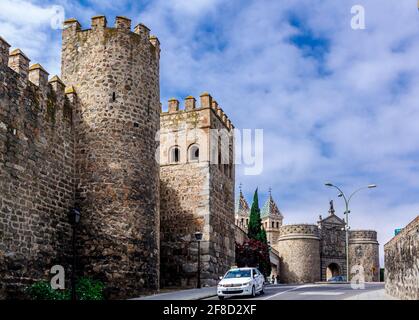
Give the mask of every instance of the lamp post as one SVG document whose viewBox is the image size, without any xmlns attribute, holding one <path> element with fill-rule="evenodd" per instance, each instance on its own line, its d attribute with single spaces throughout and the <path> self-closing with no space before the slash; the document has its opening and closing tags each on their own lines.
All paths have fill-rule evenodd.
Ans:
<svg viewBox="0 0 419 320">
<path fill-rule="evenodd" d="M 361 190 L 368 189 L 376 188 L 377 186 L 375 184 L 371 184 L 367 186 L 363 187 L 360 188 L 356 190 L 348 197 L 344 193 L 341 188 L 329 182 L 325 184 L 325 186 L 334 188 L 336 189 L 340 192 L 338 196 L 343 198 L 345 203 L 345 221 L 346 227 L 345 225 L 346 245 L 346 281 L 349 281 L 350 270 L 349 269 L 349 228 L 350 230 L 349 223 L 349 215 L 350 211 L 349 208 L 349 204 L 354 195 L 361 191 Z"/>
<path fill-rule="evenodd" d="M 74 208 L 70 210 L 70 212 L 69 217 L 72 228 L 72 264 L 71 285 L 71 298 L 74 302 L 75 301 L 77 300 L 76 291 L 76 282 L 75 280 L 77 256 L 76 245 L 76 228 L 80 221 L 81 214 L 79 209 L 75 208 Z"/>
<path fill-rule="evenodd" d="M 196 232 L 195 235 L 195 239 L 197 242 L 198 246 L 197 269 L 197 288 L 200 289 L 201 287 L 201 261 L 200 244 L 203 238 L 203 233 L 201 232 Z"/>
</svg>

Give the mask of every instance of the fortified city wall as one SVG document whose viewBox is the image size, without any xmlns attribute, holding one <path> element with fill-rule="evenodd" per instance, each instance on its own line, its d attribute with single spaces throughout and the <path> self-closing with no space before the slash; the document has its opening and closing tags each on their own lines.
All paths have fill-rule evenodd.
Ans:
<svg viewBox="0 0 419 320">
<path fill-rule="evenodd" d="M 48 73 L 38 64 L 30 65 L 30 60 L 21 50 L 17 49 L 9 53 L 10 45 L 0 37 L 0 261 L 0 299 L 21 298 L 24 287 L 32 282 L 46 278 L 49 274 L 51 267 L 58 264 L 68 269 L 68 246 L 71 242 L 71 228 L 69 224 L 68 213 L 74 204 L 74 127 L 72 121 L 73 111 L 77 105 L 77 98 L 73 90 L 69 87 L 66 94 L 63 82 L 56 75 L 48 82 Z"/>
<path fill-rule="evenodd" d="M 395 297 L 405 300 L 419 300 L 419 215 L 396 236 L 386 244 L 384 248 L 385 254 L 385 287 L 387 293 Z"/>
</svg>

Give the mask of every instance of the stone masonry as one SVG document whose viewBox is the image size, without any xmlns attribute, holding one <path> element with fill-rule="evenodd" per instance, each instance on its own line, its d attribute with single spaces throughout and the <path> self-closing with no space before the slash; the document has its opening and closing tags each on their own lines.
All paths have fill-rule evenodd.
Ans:
<svg viewBox="0 0 419 320">
<path fill-rule="evenodd" d="M 321 280 L 326 281 L 333 276 L 346 275 L 346 243 L 345 222 L 335 215 L 335 211 L 333 207 L 333 203 L 331 203 L 331 207 L 329 211 L 329 215 L 325 218 L 320 217 L 318 224 L 320 233 L 320 244 L 321 252 L 320 250 L 321 264 Z"/>
<path fill-rule="evenodd" d="M 318 227 L 315 225 L 307 225 L 301 224 L 299 225 L 292 225 L 282 226 L 280 230 L 280 237 L 274 247 L 278 252 L 280 257 L 280 279 L 281 283 L 308 283 L 315 282 L 320 280 L 320 241 Z"/>
<path fill-rule="evenodd" d="M 366 282 L 379 282 L 380 273 L 379 256 L 379 244 L 377 240 L 377 232 L 373 230 L 351 230 L 349 236 L 349 260 L 350 270 L 353 274 L 354 272 L 353 268 L 357 266 L 362 266 Z"/>
<path fill-rule="evenodd" d="M 337 216 L 331 202 L 328 216 L 324 219 L 321 215 L 317 225 L 304 224 L 288 225 L 282 225 L 283 217 L 270 192 L 269 196 L 262 209 L 262 224 L 266 231 L 270 244 L 274 250 L 278 252 L 280 259 L 279 275 L 281 283 L 307 283 L 319 281 L 326 281 L 335 276 L 341 275 L 346 277 L 346 244 L 345 221 Z M 364 230 L 349 231 L 349 261 L 350 269 L 355 266 L 363 266 L 366 283 L 379 281 L 379 252 L 376 231 Z M 249 205 L 241 192 L 240 192 L 236 208 L 236 226 L 246 233 L 248 220 L 250 213 Z M 241 243 L 243 238 L 240 232 L 236 232 L 236 242 Z M 271 256 L 271 263 L 274 263 Z"/>
<path fill-rule="evenodd" d="M 215 285 L 218 277 L 227 271 L 234 263 L 234 179 L 233 126 L 222 110 L 209 94 L 205 93 L 200 97 L 200 106 L 197 107 L 195 97 L 186 97 L 184 110 L 180 110 L 178 101 L 174 99 L 169 101 L 168 111 L 161 114 L 160 150 L 161 208 L 161 287 L 178 286 L 195 286 L 197 267 L 197 244 L 194 237 L 195 232 L 203 232 L 203 240 L 201 244 L 202 278 L 202 285 Z"/>
<path fill-rule="evenodd" d="M 168 112 L 161 112 L 159 75 L 160 43 L 142 23 L 131 30 L 131 19 L 117 16 L 114 26 L 109 27 L 105 16 L 94 16 L 89 29 L 83 29 L 76 19 L 68 19 L 64 24 L 62 50 L 62 80 L 55 75 L 48 82 L 48 74 L 38 63 L 29 67 L 29 58 L 19 49 L 10 52 L 10 45 L 0 37 L 0 298 L 19 298 L 23 296 L 23 289 L 35 281 L 49 279 L 51 267 L 58 264 L 64 267 L 68 280 L 71 273 L 71 227 L 68 214 L 74 208 L 80 209 L 81 217 L 77 235 L 77 274 L 89 276 L 105 282 L 107 298 L 126 298 L 156 291 L 162 286 L 195 286 L 197 266 L 197 244 L 193 237 L 198 230 L 204 233 L 201 256 L 203 284 L 214 285 L 219 277 L 234 264 L 234 130 L 232 123 L 208 93 L 202 94 L 199 108 L 194 97 L 186 97 L 185 110 L 179 110 L 179 102 L 171 99 Z"/>
<path fill-rule="evenodd" d="M 76 96 L 71 92 L 65 94 L 65 86 L 58 77 L 53 77 L 48 83 L 48 73 L 38 64 L 29 66 L 30 59 L 20 50 L 15 50 L 9 54 L 9 45 L 0 37 L 0 298 L 21 298 L 24 286 L 48 276 L 51 266 L 58 264 L 67 266 L 68 252 L 71 236 L 71 230 L 67 215 L 74 202 L 74 146 L 72 116 L 76 104 Z"/>
<path fill-rule="evenodd" d="M 140 23 L 131 33 L 131 20 L 124 17 L 117 17 L 114 27 L 108 27 L 105 16 L 92 17 L 91 29 L 82 30 L 79 23 L 72 19 L 65 22 L 63 34 L 62 59 L 62 77 L 67 86 L 74 86 L 80 102 L 75 110 L 75 150 L 76 204 L 83 213 L 80 235 L 80 267 L 84 273 L 94 275 L 108 284 L 108 296 L 114 298 L 140 294 L 145 290 L 158 290 L 159 283 L 159 167 L 155 157 L 157 146 L 156 135 L 159 129 L 160 106 L 159 85 L 159 57 L 160 51 L 158 39 L 150 36 L 149 29 Z"/>
<path fill-rule="evenodd" d="M 387 294 L 391 295 L 400 299 L 407 300 L 419 300 L 419 215 L 396 236 L 386 244 L 384 248 L 385 256 L 385 286 Z"/>
</svg>

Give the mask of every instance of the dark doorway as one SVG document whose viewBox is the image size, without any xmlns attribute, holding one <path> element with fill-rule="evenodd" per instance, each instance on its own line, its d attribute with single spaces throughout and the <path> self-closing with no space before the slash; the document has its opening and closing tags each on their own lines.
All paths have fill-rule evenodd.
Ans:
<svg viewBox="0 0 419 320">
<path fill-rule="evenodd" d="M 326 280 L 328 280 L 333 277 L 341 275 L 340 274 L 340 267 L 336 263 L 332 263 L 327 267 L 326 274 Z"/>
</svg>

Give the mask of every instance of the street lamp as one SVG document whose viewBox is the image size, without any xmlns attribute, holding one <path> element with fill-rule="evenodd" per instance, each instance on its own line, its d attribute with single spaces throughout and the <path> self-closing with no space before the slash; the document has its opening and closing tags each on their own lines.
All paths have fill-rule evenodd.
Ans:
<svg viewBox="0 0 419 320">
<path fill-rule="evenodd" d="M 200 255 L 201 257 L 200 248 L 200 244 L 203 238 L 203 233 L 201 232 L 196 232 L 195 235 L 195 240 L 197 241 L 198 247 L 198 257 L 197 276 L 197 288 L 200 289 L 201 287 L 201 260 Z"/>
<path fill-rule="evenodd" d="M 340 197 L 344 199 L 345 203 L 345 213 L 346 225 L 345 229 L 346 233 L 346 256 L 347 274 L 346 278 L 348 282 L 350 273 L 349 268 L 349 228 L 350 230 L 349 223 L 349 213 L 351 212 L 349 209 L 349 204 L 354 195 L 361 191 L 361 190 L 368 189 L 372 189 L 377 187 L 377 185 L 373 184 L 371 184 L 365 187 L 362 187 L 356 190 L 349 197 L 346 197 L 345 193 L 337 186 L 329 182 L 324 184 L 326 185 L 324 186 L 335 188 L 339 191 L 339 193 L 338 197 Z"/>
<path fill-rule="evenodd" d="M 72 227 L 72 257 L 73 259 L 72 264 L 71 285 L 72 293 L 71 291 L 71 296 L 73 301 L 77 300 L 76 293 L 75 277 L 76 271 L 77 254 L 76 247 L 76 228 L 80 221 L 81 216 L 81 212 L 78 208 L 74 208 L 70 210 L 69 217 L 70 223 Z"/>
</svg>

